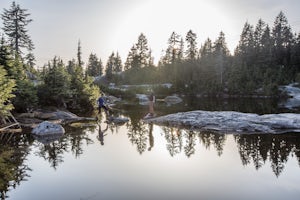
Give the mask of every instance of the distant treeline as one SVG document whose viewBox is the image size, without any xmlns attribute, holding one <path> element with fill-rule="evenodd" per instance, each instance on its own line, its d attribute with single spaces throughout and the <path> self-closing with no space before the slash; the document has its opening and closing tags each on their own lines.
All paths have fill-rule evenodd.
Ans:
<svg viewBox="0 0 300 200">
<path fill-rule="evenodd" d="M 157 67 L 153 63 L 153 59 L 144 34 L 140 35 L 137 42 L 131 49 L 126 60 L 123 73 L 119 73 L 121 68 L 116 66 L 113 60 L 118 58 L 112 54 L 108 61 L 106 68 L 106 75 L 113 81 L 122 84 L 157 83 L 169 82 L 173 84 L 173 92 L 206 95 L 261 95 L 276 96 L 278 93 L 278 86 L 284 84 L 300 81 L 300 34 L 294 34 L 283 12 L 280 12 L 276 18 L 272 28 L 260 18 L 255 27 L 246 22 L 244 26 L 241 34 L 239 43 L 232 56 L 227 47 L 224 33 L 220 32 L 219 37 L 213 42 L 209 37 L 205 42 L 198 50 L 196 39 L 197 35 L 190 30 L 186 35 L 185 40 L 174 31 L 168 40 L 168 45 L 166 50 Z"/>
</svg>

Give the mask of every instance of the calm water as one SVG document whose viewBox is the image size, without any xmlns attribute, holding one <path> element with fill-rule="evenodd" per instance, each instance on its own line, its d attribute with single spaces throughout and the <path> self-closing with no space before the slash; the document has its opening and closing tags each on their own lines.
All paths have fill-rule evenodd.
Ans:
<svg viewBox="0 0 300 200">
<path fill-rule="evenodd" d="M 251 135 L 225 135 L 216 133 L 191 131 L 183 129 L 165 127 L 142 123 L 141 119 L 148 107 L 129 104 L 118 106 L 114 111 L 114 115 L 123 116 L 130 118 L 129 122 L 119 126 L 105 123 L 105 115 L 101 119 L 101 123 L 87 128 L 66 127 L 66 135 L 51 142 L 35 140 L 30 134 L 0 136 L 0 187 L 2 199 L 19 200 L 61 200 L 138 199 L 242 199 L 299 199 L 300 191 L 300 135 L 292 134 L 273 135 L 269 134 Z M 175 112 L 195 109 L 212 110 L 235 110 L 244 112 L 275 113 L 281 111 L 272 100 L 263 100 L 257 101 L 251 100 L 219 102 L 208 100 L 197 101 L 193 100 L 177 105 L 166 105 L 160 102 L 156 106 L 156 110 L 159 115 Z"/>
</svg>

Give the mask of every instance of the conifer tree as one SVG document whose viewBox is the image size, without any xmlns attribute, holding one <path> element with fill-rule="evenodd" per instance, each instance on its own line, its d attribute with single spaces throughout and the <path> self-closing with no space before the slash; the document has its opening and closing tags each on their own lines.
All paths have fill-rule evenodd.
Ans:
<svg viewBox="0 0 300 200">
<path fill-rule="evenodd" d="M 114 52 L 112 52 L 112 53 L 109 57 L 106 65 L 106 69 L 105 71 L 107 79 L 112 79 L 113 71 L 113 69 L 115 65 L 115 59 Z"/>
<path fill-rule="evenodd" d="M 212 42 L 209 37 L 205 42 L 203 46 L 200 49 L 200 58 L 206 58 L 212 55 L 213 49 L 212 44 Z"/>
<path fill-rule="evenodd" d="M 253 36 L 254 32 L 253 31 L 253 27 L 247 22 L 246 22 L 243 29 L 238 46 L 235 52 L 236 55 L 241 57 L 241 59 L 245 62 L 250 63 L 248 62 L 252 61 L 254 50 L 254 40 Z"/>
<path fill-rule="evenodd" d="M 83 68 L 84 63 L 83 63 L 82 59 L 81 44 L 80 39 L 78 42 L 77 54 L 77 58 L 78 66 L 81 68 Z"/>
<path fill-rule="evenodd" d="M 91 53 L 88 60 L 87 69 L 87 74 L 90 76 L 101 76 L 102 74 L 103 67 L 101 59 L 97 59 L 99 58 L 94 54 Z"/>
<path fill-rule="evenodd" d="M 62 106 L 66 107 L 66 104 L 70 101 L 72 93 L 70 89 L 71 82 L 70 77 L 65 68 L 63 62 L 60 58 L 56 57 L 54 57 L 52 61 L 48 63 L 48 68 L 47 72 L 44 77 L 44 83 L 39 89 L 39 96 L 40 100 L 43 105 L 51 105 Z"/>
<path fill-rule="evenodd" d="M 191 31 L 193 30 L 189 30 L 186 36 L 187 47 L 186 54 L 186 58 L 191 60 L 195 60 L 196 59 L 198 55 L 197 56 L 198 51 L 197 48 L 197 44 L 196 40 L 197 38 L 196 34 Z"/>
<path fill-rule="evenodd" d="M 118 52 L 117 52 L 115 57 L 114 60 L 115 60 L 114 63 L 113 70 L 112 68 L 113 73 L 117 73 L 122 72 L 122 66 L 123 68 L 122 63 L 122 61 L 120 56 Z"/>
<path fill-rule="evenodd" d="M 165 54 L 161 60 L 162 64 L 173 64 L 181 59 L 182 59 L 183 55 L 183 41 L 177 33 L 173 32 L 172 33 L 169 39 L 168 40 L 168 46 L 166 51 Z"/>
<path fill-rule="evenodd" d="M 286 17 L 282 11 L 278 14 L 278 15 L 275 20 L 274 25 L 272 32 L 272 36 L 274 41 L 274 56 L 277 58 L 278 64 L 284 64 L 284 59 L 288 56 L 287 54 L 289 50 L 290 46 L 292 42 L 293 36 L 291 32 L 291 29 L 288 23 L 288 21 Z"/>
<path fill-rule="evenodd" d="M 4 13 L 2 15 L 3 24 L 3 28 L 2 28 L 7 37 L 12 49 L 16 55 L 22 55 L 23 51 L 23 49 L 29 50 L 29 51 L 33 48 L 33 44 L 28 33 L 27 26 L 31 21 L 32 23 L 32 19 L 28 19 L 28 18 L 30 14 L 28 12 L 27 14 L 27 9 L 22 9 L 19 5 L 14 2 L 12 2 L 10 9 L 4 9 Z"/>
<path fill-rule="evenodd" d="M 218 38 L 215 42 L 213 48 L 213 53 L 216 59 L 216 67 L 218 71 L 220 80 L 220 84 L 223 85 L 223 81 L 224 77 L 223 78 L 224 72 L 224 71 L 226 60 L 229 55 L 229 51 L 225 40 L 225 34 L 221 31 Z"/>
</svg>

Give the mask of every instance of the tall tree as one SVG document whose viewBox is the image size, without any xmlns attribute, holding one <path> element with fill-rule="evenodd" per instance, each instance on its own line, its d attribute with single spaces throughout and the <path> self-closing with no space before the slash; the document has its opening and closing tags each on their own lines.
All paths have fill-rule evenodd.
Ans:
<svg viewBox="0 0 300 200">
<path fill-rule="evenodd" d="M 224 77 L 223 78 L 224 72 L 224 71 L 226 60 L 229 55 L 229 52 L 226 41 L 225 40 L 225 34 L 221 31 L 218 38 L 214 43 L 213 49 L 213 53 L 216 59 L 216 67 L 218 71 L 220 78 L 220 84 L 223 85 Z"/>
<path fill-rule="evenodd" d="M 102 75 L 103 67 L 101 59 L 97 59 L 99 58 L 94 54 L 91 53 L 88 60 L 87 69 L 87 74 L 90 76 L 100 76 Z"/>
<path fill-rule="evenodd" d="M 112 53 L 109 57 L 106 65 L 106 69 L 105 71 L 107 79 L 111 79 L 113 74 L 113 69 L 115 65 L 115 56 L 113 51 Z"/>
<path fill-rule="evenodd" d="M 2 28 L 8 39 L 12 48 L 13 49 L 15 54 L 22 55 L 23 51 L 22 49 L 26 49 L 29 51 L 33 49 L 33 44 L 28 33 L 27 26 L 31 21 L 32 23 L 32 19 L 28 19 L 28 18 L 30 14 L 28 12 L 27 14 L 27 9 L 22 9 L 19 5 L 14 2 L 12 2 L 10 9 L 4 9 L 4 13 L 2 14 L 2 18 L 4 27 Z"/>
<path fill-rule="evenodd" d="M 141 33 L 138 38 L 138 42 L 136 43 L 136 47 L 138 59 L 138 64 L 140 68 L 143 67 L 148 66 L 149 61 L 150 57 L 149 56 L 149 52 L 148 41 L 146 37 L 143 33 Z"/>
<path fill-rule="evenodd" d="M 126 61 L 124 65 L 124 69 L 127 70 L 131 69 L 133 67 L 134 69 L 136 61 L 134 60 L 137 60 L 137 50 L 135 46 L 136 45 L 133 45 L 130 50 L 127 57 Z"/>
<path fill-rule="evenodd" d="M 120 56 L 118 52 L 117 52 L 115 57 L 114 58 L 115 62 L 114 60 L 113 73 L 117 73 L 121 72 L 123 67 L 122 65 L 122 61 Z"/>
<path fill-rule="evenodd" d="M 78 43 L 77 54 L 77 58 L 78 66 L 81 68 L 83 68 L 83 64 L 84 64 L 82 60 L 81 44 L 80 40 L 79 39 Z"/>
<path fill-rule="evenodd" d="M 286 66 L 289 64 L 290 56 L 290 52 L 293 39 L 293 35 L 287 19 L 283 12 L 281 11 L 278 15 L 275 20 L 274 25 L 272 32 L 272 36 L 274 41 L 274 58 L 276 59 L 277 63 L 277 64 Z"/>
<path fill-rule="evenodd" d="M 196 33 L 193 33 L 192 30 L 189 30 L 186 36 L 187 47 L 186 54 L 186 58 L 192 60 L 196 59 L 198 55 L 197 54 L 198 52 L 197 47 L 197 43 L 196 41 L 197 37 Z"/>
<path fill-rule="evenodd" d="M 212 55 L 213 49 L 212 41 L 211 41 L 209 37 L 205 42 L 203 46 L 201 46 L 200 51 L 200 58 L 204 58 Z"/>
<path fill-rule="evenodd" d="M 133 45 L 128 54 L 125 64 L 125 70 L 131 69 L 132 68 L 137 69 L 145 67 L 149 65 L 150 55 L 150 51 L 148 46 L 148 42 L 146 36 L 142 33 L 141 33 L 138 38 L 138 39 L 137 43 Z"/>
<path fill-rule="evenodd" d="M 180 60 L 181 57 L 182 59 L 183 53 L 183 41 L 177 33 L 173 32 L 172 33 L 169 39 L 168 40 L 168 46 L 164 56 L 161 59 L 162 64 L 174 64 L 175 62 Z"/>
<path fill-rule="evenodd" d="M 248 63 L 253 61 L 254 47 L 254 41 L 253 34 L 254 36 L 253 27 L 247 22 L 246 22 L 243 29 L 238 46 L 235 52 L 235 54 L 241 58 L 243 62 L 244 62 Z"/>
</svg>

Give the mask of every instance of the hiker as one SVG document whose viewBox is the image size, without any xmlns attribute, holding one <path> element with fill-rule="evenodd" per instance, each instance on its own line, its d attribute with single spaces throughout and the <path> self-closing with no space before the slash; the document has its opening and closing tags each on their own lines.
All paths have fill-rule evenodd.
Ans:
<svg viewBox="0 0 300 200">
<path fill-rule="evenodd" d="M 149 98 L 149 112 L 150 116 L 154 116 L 154 109 L 155 97 L 153 93 L 152 92 L 148 98 Z"/>
<path fill-rule="evenodd" d="M 108 109 L 106 105 L 105 107 L 105 101 L 102 95 L 101 95 L 97 101 L 98 107 L 98 111 L 99 115 L 101 112 L 101 108 L 103 108 L 104 109 L 106 114 L 108 114 Z"/>
</svg>

